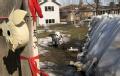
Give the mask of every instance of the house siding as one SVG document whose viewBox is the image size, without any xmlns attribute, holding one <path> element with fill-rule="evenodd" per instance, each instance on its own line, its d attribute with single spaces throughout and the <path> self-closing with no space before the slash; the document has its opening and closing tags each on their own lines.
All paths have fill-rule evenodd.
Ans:
<svg viewBox="0 0 120 76">
<path fill-rule="evenodd" d="M 55 19 L 55 23 L 49 23 L 51 24 L 55 24 L 60 23 L 60 18 L 59 5 L 55 4 L 57 3 L 51 2 L 47 2 L 43 4 L 42 3 L 41 7 L 43 15 L 43 18 L 41 19 L 39 19 L 39 24 L 42 25 L 42 24 L 46 25 L 46 20 L 49 19 Z M 45 7 L 48 6 L 54 6 L 54 11 L 45 11 Z M 48 22 L 47 24 L 49 24 Z"/>
</svg>

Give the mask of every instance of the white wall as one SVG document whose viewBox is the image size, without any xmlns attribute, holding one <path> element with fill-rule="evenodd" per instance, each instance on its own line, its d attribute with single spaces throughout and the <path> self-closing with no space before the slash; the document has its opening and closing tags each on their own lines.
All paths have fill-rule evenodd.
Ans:
<svg viewBox="0 0 120 76">
<path fill-rule="evenodd" d="M 60 23 L 60 18 L 59 5 L 55 4 L 57 3 L 51 2 L 47 2 L 43 4 L 42 3 L 41 7 L 43 15 L 43 19 L 39 19 L 39 24 L 46 24 L 45 21 L 47 19 L 55 19 L 55 24 L 58 23 Z M 45 11 L 45 6 L 54 6 L 54 11 Z"/>
</svg>

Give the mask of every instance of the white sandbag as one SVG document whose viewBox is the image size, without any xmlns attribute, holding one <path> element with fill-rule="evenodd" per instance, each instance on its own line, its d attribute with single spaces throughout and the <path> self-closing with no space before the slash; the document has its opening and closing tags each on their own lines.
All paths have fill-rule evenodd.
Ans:
<svg viewBox="0 0 120 76">
<path fill-rule="evenodd" d="M 17 9 L 19 10 L 14 10 L 14 8 L 9 16 L 9 20 L 11 21 L 16 25 L 20 24 L 21 22 L 25 22 L 24 19 L 24 18 L 27 13 L 26 11 L 21 10 Z"/>
<path fill-rule="evenodd" d="M 24 18 L 26 14 L 26 12 L 22 10 L 16 10 L 12 12 L 9 17 L 9 22 L 5 23 L 6 22 L 2 23 L 2 26 L 3 36 L 5 36 L 7 42 L 10 47 L 8 48 L 14 51 L 16 49 L 24 46 L 28 43 L 29 39 L 29 32 L 28 27 L 24 20 Z"/>
</svg>

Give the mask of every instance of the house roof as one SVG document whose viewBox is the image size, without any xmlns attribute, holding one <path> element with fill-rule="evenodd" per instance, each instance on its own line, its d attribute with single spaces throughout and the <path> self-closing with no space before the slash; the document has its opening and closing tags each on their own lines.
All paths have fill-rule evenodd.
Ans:
<svg viewBox="0 0 120 76">
<path fill-rule="evenodd" d="M 77 7 L 78 9 L 78 5 L 73 4 L 67 5 L 60 8 L 61 13 L 63 11 L 67 11 L 76 10 Z"/>
<path fill-rule="evenodd" d="M 74 7 L 78 7 L 78 5 L 76 4 L 69 4 L 71 5 L 62 6 L 61 9 L 69 8 Z"/>
<path fill-rule="evenodd" d="M 52 2 L 60 6 L 62 5 L 54 0 Z M 48 0 L 45 1 L 39 4 L 41 5 L 49 1 L 46 1 Z"/>
</svg>

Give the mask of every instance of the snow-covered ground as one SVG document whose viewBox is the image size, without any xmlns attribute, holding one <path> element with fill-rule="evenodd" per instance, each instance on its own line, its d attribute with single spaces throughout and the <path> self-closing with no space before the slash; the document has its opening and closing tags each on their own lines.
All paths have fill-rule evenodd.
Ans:
<svg viewBox="0 0 120 76">
<path fill-rule="evenodd" d="M 51 37 L 46 37 L 44 38 L 39 38 L 38 41 L 38 45 L 42 46 L 43 47 L 49 47 L 47 46 L 51 45 L 52 39 Z M 63 43 L 67 43 L 70 39 L 69 40 L 70 35 L 62 34 L 63 38 L 62 41 L 63 39 Z"/>
</svg>

